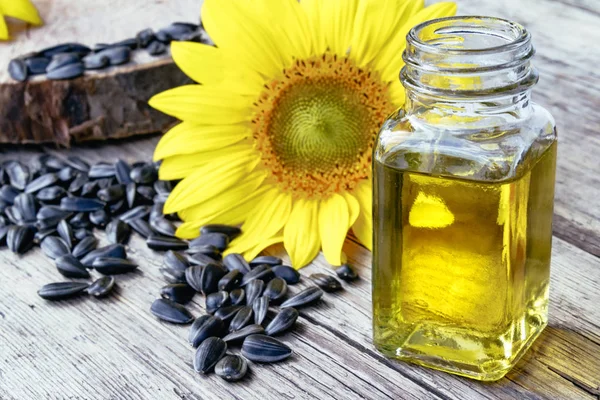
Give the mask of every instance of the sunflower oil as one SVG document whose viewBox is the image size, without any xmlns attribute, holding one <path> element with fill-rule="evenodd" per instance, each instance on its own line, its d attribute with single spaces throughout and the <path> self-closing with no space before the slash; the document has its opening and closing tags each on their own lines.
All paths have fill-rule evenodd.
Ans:
<svg viewBox="0 0 600 400">
<path fill-rule="evenodd" d="M 374 162 L 374 212 L 373 301 L 374 342 L 377 348 L 386 355 L 481 380 L 496 380 L 503 376 L 516 362 L 547 324 L 548 289 L 551 248 L 556 141 L 537 156 L 513 178 L 493 182 L 461 179 L 410 172 L 393 164 L 398 158 L 393 152 Z M 403 154 L 402 160 L 418 159 L 419 154 Z"/>
</svg>

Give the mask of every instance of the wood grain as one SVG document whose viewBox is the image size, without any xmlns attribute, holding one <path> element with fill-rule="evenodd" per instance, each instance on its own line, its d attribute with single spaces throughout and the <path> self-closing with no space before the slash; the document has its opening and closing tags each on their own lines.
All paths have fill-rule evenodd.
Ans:
<svg viewBox="0 0 600 400">
<path fill-rule="evenodd" d="M 134 238 L 129 249 L 132 258 L 141 262 L 140 272 L 120 279 L 117 294 L 105 300 L 85 299 L 55 303 L 45 302 L 34 293 L 42 284 L 61 279 L 50 261 L 37 251 L 21 258 L 2 250 L 0 256 L 0 399 L 230 399 L 312 398 L 325 399 L 568 399 L 600 399 L 600 253 L 600 184 L 599 180 L 600 126 L 600 76 L 597 71 L 600 54 L 582 46 L 583 37 L 587 43 L 600 43 L 600 4 L 594 0 L 499 0 L 492 2 L 459 0 L 461 13 L 495 15 L 521 21 L 531 30 L 538 52 L 534 62 L 542 75 L 533 97 L 552 112 L 557 121 L 560 135 L 550 298 L 550 325 L 529 351 L 503 380 L 486 384 L 387 359 L 374 350 L 371 342 L 370 253 L 349 238 L 344 249 L 362 277 L 356 284 L 346 284 L 343 293 L 327 294 L 320 305 L 302 311 L 297 330 L 281 337 L 295 349 L 294 357 L 277 366 L 251 365 L 251 377 L 237 384 L 226 384 L 214 375 L 200 376 L 190 369 L 192 350 L 186 342 L 187 329 L 158 322 L 147 310 L 164 282 L 158 271 L 162 255 L 148 250 L 139 238 Z M 30 162 L 41 153 L 76 154 L 95 162 L 123 158 L 131 162 L 150 158 L 158 136 L 143 139 L 106 142 L 102 147 L 86 144 L 65 151 L 46 146 L 26 147 L 0 146 L 0 160 L 15 158 Z M 321 255 L 303 274 L 330 270 Z M 202 299 L 197 296 L 191 309 L 197 316 L 203 311 Z M 283 255 L 282 246 L 273 246 L 267 253 Z M 306 282 L 290 290 L 298 291 Z"/>
</svg>

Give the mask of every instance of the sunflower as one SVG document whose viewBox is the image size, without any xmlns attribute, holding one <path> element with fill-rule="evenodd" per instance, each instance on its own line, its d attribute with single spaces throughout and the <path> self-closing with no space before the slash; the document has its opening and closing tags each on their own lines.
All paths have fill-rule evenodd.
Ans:
<svg viewBox="0 0 600 400">
<path fill-rule="evenodd" d="M 29 0 L 0 0 L 0 40 L 6 40 L 10 38 L 8 27 L 4 18 L 4 16 L 12 17 L 29 23 L 33 25 L 40 25 L 43 23 L 36 9 Z"/>
<path fill-rule="evenodd" d="M 398 79 L 406 35 L 411 27 L 426 20 L 455 14 L 455 3 L 439 3 L 425 8 L 422 0 L 205 0 L 202 10 L 203 25 L 216 46 L 187 42 L 173 42 L 171 48 L 174 61 L 188 76 L 202 85 L 186 85 L 162 92 L 150 99 L 150 105 L 183 121 L 163 135 L 153 156 L 162 162 L 159 173 L 161 179 L 180 180 L 164 205 L 164 213 L 177 212 L 184 222 L 176 232 L 182 238 L 196 237 L 201 226 L 209 223 L 242 224 L 243 234 L 231 243 L 228 252 L 243 253 L 249 260 L 272 244 L 283 242 L 295 268 L 309 264 L 321 248 L 329 264 L 339 265 L 344 261 L 343 242 L 349 230 L 370 250 L 372 244 L 371 155 L 378 129 L 387 116 L 404 103 L 404 90 Z"/>
</svg>

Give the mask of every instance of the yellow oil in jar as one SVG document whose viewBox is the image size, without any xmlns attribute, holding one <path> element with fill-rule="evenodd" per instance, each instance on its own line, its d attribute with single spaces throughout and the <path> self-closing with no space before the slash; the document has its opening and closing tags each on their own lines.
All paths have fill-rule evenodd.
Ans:
<svg viewBox="0 0 600 400">
<path fill-rule="evenodd" d="M 491 183 L 432 176 L 398 170 L 378 160 L 374 164 L 373 324 L 375 345 L 383 354 L 481 380 L 495 380 L 501 378 L 516 362 L 547 324 L 547 312 L 556 152 L 556 142 L 514 179 Z"/>
</svg>

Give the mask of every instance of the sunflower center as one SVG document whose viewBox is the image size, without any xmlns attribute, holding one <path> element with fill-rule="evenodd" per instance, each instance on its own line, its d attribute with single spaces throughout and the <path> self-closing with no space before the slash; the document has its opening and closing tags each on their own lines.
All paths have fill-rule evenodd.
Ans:
<svg viewBox="0 0 600 400">
<path fill-rule="evenodd" d="M 378 76 L 356 66 L 349 58 L 326 54 L 320 57 L 297 61 L 278 78 L 266 85 L 257 102 L 253 120 L 255 141 L 262 158 L 262 164 L 270 171 L 272 180 L 280 185 L 282 189 L 304 197 L 319 196 L 353 189 L 359 181 L 368 177 L 371 161 L 371 153 L 376 135 L 381 124 L 393 108 L 388 92 L 387 83 L 382 82 Z"/>
</svg>

